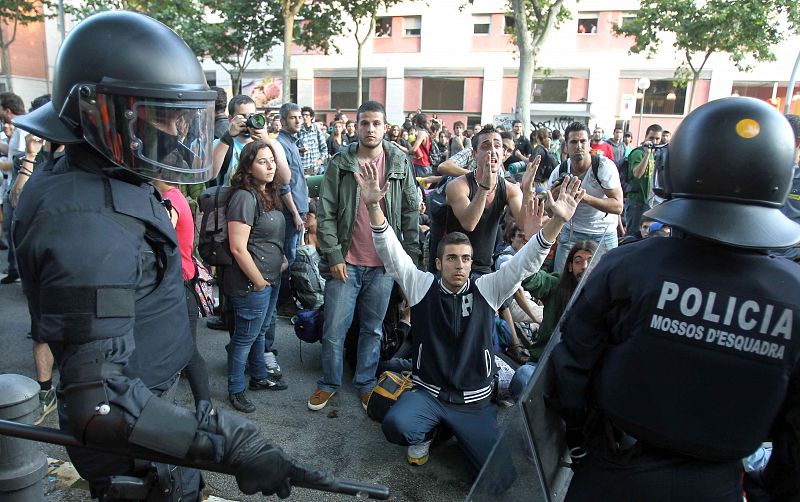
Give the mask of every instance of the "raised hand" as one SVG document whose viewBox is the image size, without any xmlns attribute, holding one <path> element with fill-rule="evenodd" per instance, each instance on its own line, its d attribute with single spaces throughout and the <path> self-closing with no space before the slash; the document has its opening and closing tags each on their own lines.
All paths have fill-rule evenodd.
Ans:
<svg viewBox="0 0 800 502">
<path fill-rule="evenodd" d="M 561 185 L 556 200 L 551 192 L 547 192 L 546 208 L 551 212 L 554 218 L 558 218 L 566 222 L 571 219 L 579 203 L 585 194 L 585 190 L 580 188 L 581 182 L 578 177 L 565 178 Z"/>
<path fill-rule="evenodd" d="M 532 195 L 524 198 L 521 211 L 521 226 L 527 237 L 530 238 L 540 231 L 548 219 L 545 215 L 545 202 L 536 197 L 535 193 Z"/>
<path fill-rule="evenodd" d="M 522 177 L 521 184 L 523 194 L 534 194 L 534 184 L 535 176 L 538 170 L 541 160 L 541 156 L 537 155 L 533 161 L 534 162 L 528 162 L 526 170 Z"/>
<path fill-rule="evenodd" d="M 383 188 L 380 188 L 378 179 L 377 170 L 374 165 L 367 163 L 360 163 L 360 173 L 355 173 L 354 176 L 361 190 L 361 198 L 367 206 L 377 203 L 383 199 L 389 188 L 389 182 L 385 182 Z"/>
</svg>

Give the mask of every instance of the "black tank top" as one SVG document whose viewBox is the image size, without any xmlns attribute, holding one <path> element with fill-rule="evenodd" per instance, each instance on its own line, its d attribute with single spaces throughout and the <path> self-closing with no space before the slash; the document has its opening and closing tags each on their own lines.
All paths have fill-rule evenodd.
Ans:
<svg viewBox="0 0 800 502">
<path fill-rule="evenodd" d="M 447 233 L 458 231 L 468 235 L 473 248 L 473 262 L 472 271 L 485 274 L 492 272 L 493 254 L 500 220 L 507 203 L 506 183 L 504 178 L 498 174 L 498 180 L 495 197 L 491 204 L 485 208 L 478 223 L 473 231 L 469 232 L 464 229 L 456 217 L 448 218 L 448 226 Z M 465 175 L 469 186 L 469 198 L 471 201 L 476 194 L 478 187 L 474 171 Z"/>
</svg>

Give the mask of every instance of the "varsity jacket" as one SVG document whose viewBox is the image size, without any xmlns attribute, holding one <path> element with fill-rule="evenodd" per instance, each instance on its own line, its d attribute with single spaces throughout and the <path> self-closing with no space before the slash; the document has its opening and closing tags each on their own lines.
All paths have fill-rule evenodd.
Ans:
<svg viewBox="0 0 800 502">
<path fill-rule="evenodd" d="M 552 243 L 547 242 L 540 232 L 532 239 L 498 271 L 466 282 L 457 293 L 451 293 L 434 274 L 418 270 L 411 259 L 403 250 L 394 232 L 390 231 L 387 223 L 380 227 L 373 227 L 373 238 L 377 252 L 383 261 L 386 270 L 401 287 L 412 311 L 412 342 L 414 347 L 412 361 L 412 379 L 416 386 L 424 389 L 443 402 L 454 404 L 478 404 L 491 397 L 493 375 L 495 371 L 492 340 L 495 311 L 517 290 L 522 279 L 536 272 L 546 257 Z"/>
</svg>

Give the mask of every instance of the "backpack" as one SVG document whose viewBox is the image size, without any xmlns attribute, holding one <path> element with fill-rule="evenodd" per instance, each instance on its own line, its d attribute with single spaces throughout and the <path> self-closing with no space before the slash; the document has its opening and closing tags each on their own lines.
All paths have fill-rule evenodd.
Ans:
<svg viewBox="0 0 800 502">
<path fill-rule="evenodd" d="M 319 267 L 320 258 L 313 244 L 297 247 L 295 260 L 290 268 L 290 280 L 296 297 L 304 308 L 309 309 L 317 309 L 324 303 L 324 293 L 325 281 L 320 274 Z"/>
<path fill-rule="evenodd" d="M 605 189 L 602 184 L 599 178 L 598 174 L 600 162 L 600 156 L 596 155 L 591 156 L 592 159 L 591 168 L 594 176 L 601 188 Z M 568 172 L 567 165 L 568 161 L 564 160 L 559 166 L 558 173 L 559 178 L 563 177 Z"/>
<path fill-rule="evenodd" d="M 630 181 L 628 178 L 628 174 L 630 166 L 629 160 L 630 156 L 633 152 L 638 150 L 642 150 L 642 147 L 638 147 L 633 149 L 627 157 L 625 157 L 619 168 L 619 173 L 620 179 L 624 194 L 627 194 L 633 191 L 632 187 L 630 185 Z"/>
<path fill-rule="evenodd" d="M 445 229 L 449 208 L 446 196 L 446 191 L 448 184 L 456 177 L 448 176 L 440 180 L 437 188 L 428 194 L 428 213 L 431 219 L 432 227 L 434 223 L 441 226 L 439 227 Z"/>
<path fill-rule="evenodd" d="M 428 139 L 430 142 L 429 157 L 430 165 L 432 169 L 438 168 L 438 166 L 443 162 L 441 150 L 439 149 L 438 144 L 429 137 Z"/>
<path fill-rule="evenodd" d="M 231 266 L 234 260 L 230 250 L 226 212 L 229 198 L 234 189 L 228 186 L 214 186 L 203 191 L 197 199 L 197 210 L 196 227 L 198 234 L 198 253 L 205 263 L 212 266 Z M 260 204 L 255 194 L 250 192 L 258 206 L 253 224 L 255 225 L 260 215 Z"/>
<path fill-rule="evenodd" d="M 297 337 L 302 341 L 309 343 L 315 343 L 320 341 L 323 335 L 324 315 L 324 308 L 321 307 L 313 309 L 301 310 L 293 317 L 291 321 L 294 326 L 294 330 Z"/>
</svg>

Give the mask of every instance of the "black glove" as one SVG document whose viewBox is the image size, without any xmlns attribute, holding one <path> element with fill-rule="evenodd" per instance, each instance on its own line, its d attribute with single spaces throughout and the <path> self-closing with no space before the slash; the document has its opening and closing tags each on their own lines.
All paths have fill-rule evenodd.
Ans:
<svg viewBox="0 0 800 502">
<path fill-rule="evenodd" d="M 197 404 L 198 433 L 190 454 L 207 458 L 212 458 L 216 461 L 235 468 L 237 482 L 241 491 L 247 494 L 261 493 L 268 496 L 274 494 L 284 499 L 290 495 L 292 484 L 302 486 L 319 485 L 332 487 L 335 483 L 334 477 L 325 471 L 304 466 L 287 456 L 282 449 L 268 443 L 261 437 L 257 426 L 239 415 L 218 411 L 212 416 L 209 402 L 202 401 Z"/>
</svg>

